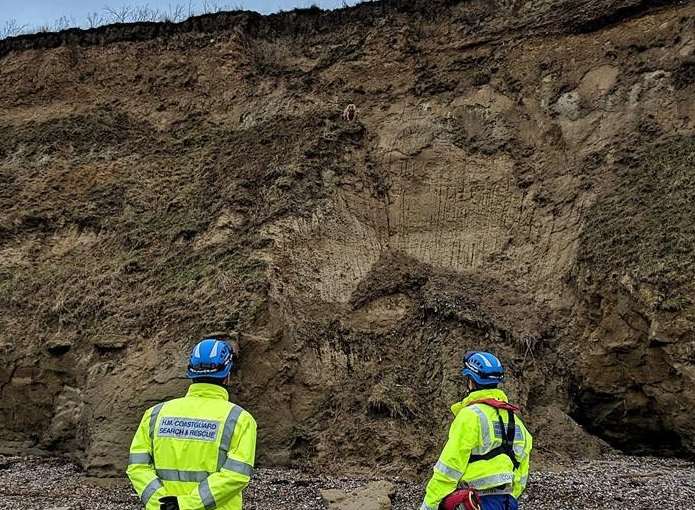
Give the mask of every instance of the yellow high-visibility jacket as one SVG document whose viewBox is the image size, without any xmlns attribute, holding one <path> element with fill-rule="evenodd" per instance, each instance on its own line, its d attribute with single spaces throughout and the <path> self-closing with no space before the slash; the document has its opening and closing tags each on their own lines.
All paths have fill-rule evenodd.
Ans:
<svg viewBox="0 0 695 510">
<path fill-rule="evenodd" d="M 466 399 L 450 407 L 455 417 L 449 432 L 448 440 L 433 470 L 433 475 L 427 485 L 425 497 L 419 510 L 436 510 L 443 499 L 460 487 L 474 487 L 482 496 L 489 495 L 509 494 L 516 498 L 521 495 L 527 484 L 532 443 L 532 437 L 519 417 L 515 415 L 515 434 L 513 449 L 520 466 L 515 470 L 510 457 L 502 453 L 489 459 L 469 462 L 471 455 L 483 455 L 502 445 L 502 431 L 499 424 L 497 409 L 484 404 L 470 404 L 476 400 L 491 399 L 508 402 L 506 394 L 501 389 L 484 389 L 471 392 Z M 509 419 L 507 410 L 498 410 L 506 429 Z"/>
<path fill-rule="evenodd" d="M 253 417 L 239 406 L 228 402 L 228 391 L 214 384 L 193 383 L 184 397 L 159 404 L 146 411 L 131 444 L 127 475 L 147 510 L 159 510 L 159 498 L 166 496 L 177 496 L 181 510 L 242 510 L 242 491 L 249 483 L 255 459 L 256 437 L 256 423 Z"/>
</svg>

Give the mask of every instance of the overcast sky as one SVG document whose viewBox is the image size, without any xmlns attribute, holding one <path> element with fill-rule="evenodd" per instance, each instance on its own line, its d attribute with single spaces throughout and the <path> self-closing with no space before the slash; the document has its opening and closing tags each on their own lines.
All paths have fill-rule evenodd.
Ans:
<svg viewBox="0 0 695 510">
<path fill-rule="evenodd" d="M 147 6 L 152 9 L 163 11 L 169 11 L 177 5 L 184 6 L 184 10 L 188 12 L 189 0 L 36 0 L 0 0 L 0 27 L 10 20 L 16 20 L 18 24 L 33 27 L 37 27 L 45 25 L 54 26 L 57 20 L 62 17 L 66 17 L 78 24 L 85 25 L 87 14 L 96 12 L 104 15 L 104 6 L 116 8 L 124 6 Z M 192 8 L 197 11 L 201 10 L 206 1 L 210 5 L 233 7 L 240 6 L 247 10 L 253 10 L 264 13 L 274 12 L 280 10 L 290 10 L 296 7 L 304 8 L 314 4 L 327 9 L 341 7 L 342 0 L 190 0 Z M 346 0 L 351 5 L 355 4 L 358 0 Z"/>
</svg>

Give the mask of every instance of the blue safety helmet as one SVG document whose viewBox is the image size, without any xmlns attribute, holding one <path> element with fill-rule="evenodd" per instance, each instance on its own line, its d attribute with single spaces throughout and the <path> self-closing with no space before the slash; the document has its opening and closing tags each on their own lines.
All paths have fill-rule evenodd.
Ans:
<svg viewBox="0 0 695 510">
<path fill-rule="evenodd" d="M 490 386 L 495 387 L 503 381 L 504 377 L 504 369 L 501 363 L 497 357 L 490 353 L 486 352 L 473 351 L 467 353 L 464 357 L 464 366 L 461 372 L 463 375 L 470 378 L 480 386 Z"/>
<path fill-rule="evenodd" d="M 225 341 L 209 338 L 200 341 L 195 347 L 190 357 L 187 373 L 187 377 L 192 379 L 201 378 L 209 378 L 224 379 L 230 372 L 233 366 L 233 353 L 231 348 Z"/>
</svg>

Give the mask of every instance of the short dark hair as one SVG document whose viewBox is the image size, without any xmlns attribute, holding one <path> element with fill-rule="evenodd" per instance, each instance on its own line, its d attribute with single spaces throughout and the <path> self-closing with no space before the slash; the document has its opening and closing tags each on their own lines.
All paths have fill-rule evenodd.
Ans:
<svg viewBox="0 0 695 510">
<path fill-rule="evenodd" d="M 192 379 L 193 384 L 194 383 L 201 383 L 212 384 L 224 387 L 224 380 L 227 378 L 219 379 L 221 378 L 205 377 L 201 377 Z"/>
<path fill-rule="evenodd" d="M 476 382 L 473 378 L 466 376 L 465 378 L 473 384 L 475 390 L 486 389 L 493 389 L 498 388 L 499 384 L 497 383 L 492 384 L 482 385 Z"/>
</svg>

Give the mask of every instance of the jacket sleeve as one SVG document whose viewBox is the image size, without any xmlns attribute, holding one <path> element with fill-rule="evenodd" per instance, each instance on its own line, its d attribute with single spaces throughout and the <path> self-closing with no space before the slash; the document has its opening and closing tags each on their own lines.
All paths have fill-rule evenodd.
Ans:
<svg viewBox="0 0 695 510">
<path fill-rule="evenodd" d="M 523 455 L 519 467 L 515 472 L 512 493 L 515 499 L 519 498 L 526 488 L 528 480 L 530 465 L 530 456 L 532 448 L 533 439 L 530 433 L 524 427 L 525 441 Z"/>
<path fill-rule="evenodd" d="M 235 430 L 231 447 L 228 452 L 226 460 L 220 470 L 212 474 L 197 485 L 199 486 L 186 496 L 179 496 L 178 501 L 181 510 L 206 510 L 221 506 L 243 491 L 249 483 L 253 470 L 255 459 L 257 425 L 252 416 L 244 410 Z"/>
<path fill-rule="evenodd" d="M 471 451 L 476 446 L 480 426 L 476 415 L 464 409 L 455 418 L 450 428 L 448 439 L 436 464 L 433 469 L 433 475 L 427 485 L 424 500 L 419 510 L 436 510 L 443 499 L 448 495 L 456 490 L 467 466 Z"/>
<path fill-rule="evenodd" d="M 159 498 L 166 495 L 163 485 L 156 473 L 153 465 L 152 446 L 150 434 L 150 418 L 154 408 L 150 408 L 145 413 L 133 438 L 130 449 L 128 466 L 126 472 L 131 483 L 147 510 L 159 510 Z"/>
</svg>

